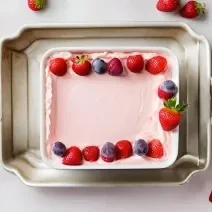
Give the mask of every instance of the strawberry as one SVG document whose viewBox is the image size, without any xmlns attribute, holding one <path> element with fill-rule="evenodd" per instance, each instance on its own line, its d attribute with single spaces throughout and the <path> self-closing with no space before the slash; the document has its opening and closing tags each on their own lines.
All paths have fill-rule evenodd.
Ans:
<svg viewBox="0 0 212 212">
<path fill-rule="evenodd" d="M 148 143 L 148 149 L 147 156 L 153 158 L 159 158 L 163 157 L 164 153 L 163 147 L 160 141 L 156 139 L 153 140 Z"/>
<path fill-rule="evenodd" d="M 31 10 L 35 11 L 39 11 L 44 8 L 46 4 L 46 0 L 28 0 L 28 6 Z"/>
<path fill-rule="evenodd" d="M 136 73 L 138 73 L 142 71 L 144 67 L 144 60 L 142 56 L 140 55 L 136 55 L 132 56 L 129 56 L 127 59 L 127 66 L 130 71 Z"/>
<path fill-rule="evenodd" d="M 156 75 L 165 71 L 167 67 L 167 61 L 164 57 L 160 56 L 156 56 L 154 57 L 153 57 L 147 61 L 146 66 L 146 70 L 150 73 L 154 75 Z"/>
<path fill-rule="evenodd" d="M 62 76 L 66 74 L 67 70 L 67 65 L 66 61 L 62 58 L 54 58 L 56 59 L 52 59 L 50 62 L 49 69 L 54 75 L 58 76 Z"/>
<path fill-rule="evenodd" d="M 179 4 L 179 0 L 159 0 L 157 3 L 156 7 L 159 11 L 166 12 L 172 12 L 176 10 L 178 8 Z"/>
<path fill-rule="evenodd" d="M 93 162 L 98 160 L 99 156 L 99 152 L 100 152 L 98 147 L 96 146 L 89 146 L 85 147 L 82 151 L 82 155 L 83 154 L 85 160 L 88 161 Z"/>
<path fill-rule="evenodd" d="M 196 1 L 189 1 L 189 3 L 188 1 L 180 11 L 180 15 L 185 18 L 189 18 L 190 19 L 198 17 L 200 15 L 205 13 L 205 4 L 200 3 Z"/>
<path fill-rule="evenodd" d="M 107 69 L 108 73 L 112 76 L 120 76 L 123 72 L 123 67 L 121 62 L 118 58 L 114 58 L 112 59 L 108 62 Z"/>
<path fill-rule="evenodd" d="M 162 127 L 164 131 L 171 131 L 177 127 L 180 123 L 182 114 L 181 113 L 187 109 L 188 105 L 186 104 L 180 104 L 176 105 L 176 98 L 174 97 L 168 100 L 169 101 L 164 101 L 164 104 L 165 108 L 162 108 L 159 112 L 159 120 Z"/>
<path fill-rule="evenodd" d="M 82 163 L 82 154 L 79 148 L 74 146 L 73 146 L 69 148 L 68 148 L 64 156 L 62 163 L 65 165 L 81 165 Z"/>
<path fill-rule="evenodd" d="M 115 146 L 116 158 L 117 160 L 127 158 L 131 156 L 132 156 L 133 153 L 132 146 L 131 142 L 127 140 L 120 140 L 122 141 L 118 141 Z"/>
<path fill-rule="evenodd" d="M 209 196 L 209 200 L 212 204 L 212 190 Z"/>
<path fill-rule="evenodd" d="M 88 56 L 81 55 L 83 56 L 79 57 L 77 56 L 76 58 L 72 59 L 73 62 L 72 67 L 73 71 L 77 74 L 81 76 L 85 76 L 89 74 L 91 70 L 91 64 L 88 59 Z"/>
</svg>

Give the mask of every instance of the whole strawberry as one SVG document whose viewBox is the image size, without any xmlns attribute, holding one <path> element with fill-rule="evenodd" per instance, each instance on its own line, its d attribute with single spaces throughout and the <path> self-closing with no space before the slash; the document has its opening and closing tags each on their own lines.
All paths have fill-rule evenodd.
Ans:
<svg viewBox="0 0 212 212">
<path fill-rule="evenodd" d="M 97 161 L 99 158 L 99 152 L 100 152 L 98 147 L 96 146 L 89 146 L 85 147 L 82 151 L 83 156 L 86 161 L 93 162 Z"/>
<path fill-rule="evenodd" d="M 142 56 L 140 55 L 133 55 L 135 56 L 130 56 L 127 58 L 127 62 L 126 63 L 129 70 L 134 73 L 138 73 L 142 71 L 144 67 L 144 60 Z"/>
<path fill-rule="evenodd" d="M 146 70 L 150 73 L 154 75 L 156 75 L 165 71 L 167 67 L 167 62 L 166 58 L 165 58 L 161 56 L 157 56 L 153 57 L 147 61 L 146 66 Z"/>
<path fill-rule="evenodd" d="M 114 58 L 112 59 L 108 62 L 107 69 L 109 74 L 113 76 L 118 76 L 122 74 L 123 72 L 123 67 L 121 62 L 118 58 Z"/>
<path fill-rule="evenodd" d="M 54 58 L 56 59 L 52 59 L 50 62 L 49 68 L 50 72 L 52 72 L 54 75 L 58 76 L 62 76 L 66 74 L 67 70 L 67 65 L 66 61 L 62 58 Z"/>
<path fill-rule="evenodd" d="M 116 158 L 117 160 L 127 158 L 131 156 L 132 156 L 133 152 L 133 150 L 131 142 L 127 140 L 120 140 L 122 141 L 118 141 L 115 146 Z"/>
<path fill-rule="evenodd" d="M 159 0 L 157 3 L 156 7 L 159 11 L 166 12 L 172 12 L 176 10 L 178 8 L 179 4 L 180 1 L 178 0 Z"/>
<path fill-rule="evenodd" d="M 180 11 L 180 14 L 182 17 L 192 19 L 198 17 L 200 15 L 205 13 L 205 4 L 200 3 L 196 1 L 189 1 L 189 3 L 188 1 Z"/>
<path fill-rule="evenodd" d="M 68 148 L 64 156 L 62 163 L 65 165 L 81 165 L 82 163 L 82 155 L 81 150 L 77 147 L 73 146 L 73 147 Z"/>
<path fill-rule="evenodd" d="M 180 104 L 176 105 L 176 99 L 174 96 L 174 98 L 167 100 L 169 101 L 164 101 L 164 104 L 165 108 L 162 108 L 159 112 L 159 120 L 163 130 L 166 131 L 171 131 L 175 129 L 175 128 L 179 126 L 181 119 L 182 115 L 181 113 L 185 111 L 187 109 L 188 105 L 186 104 Z"/>
<path fill-rule="evenodd" d="M 158 159 L 164 156 L 164 152 L 163 147 L 160 141 L 156 139 L 153 140 L 148 143 L 148 151 L 146 155 L 147 156 L 153 158 L 158 158 Z"/>
<path fill-rule="evenodd" d="M 83 56 L 79 57 L 77 55 L 77 57 L 72 59 L 73 63 L 72 66 L 72 70 L 77 74 L 81 76 L 84 76 L 89 75 L 89 74 L 91 70 L 91 64 L 88 59 L 88 56 L 81 55 Z"/>
<path fill-rule="evenodd" d="M 46 4 L 46 0 L 28 0 L 28 6 L 31 10 L 35 11 L 39 11 L 43 9 L 44 8 Z"/>
</svg>

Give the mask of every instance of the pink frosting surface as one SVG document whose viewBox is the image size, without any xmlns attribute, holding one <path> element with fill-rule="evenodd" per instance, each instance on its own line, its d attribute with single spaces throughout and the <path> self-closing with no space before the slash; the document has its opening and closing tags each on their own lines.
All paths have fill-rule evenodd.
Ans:
<svg viewBox="0 0 212 212">
<path fill-rule="evenodd" d="M 170 153 L 173 132 L 164 132 L 159 124 L 158 114 L 163 104 L 157 95 L 158 86 L 164 81 L 171 78 L 171 64 L 169 64 L 166 72 L 158 75 L 151 75 L 145 70 L 138 74 L 131 73 L 126 66 L 126 58 L 130 55 L 136 54 L 139 52 L 125 53 L 114 53 L 108 52 L 87 54 L 91 60 L 99 57 L 103 59 L 107 62 L 114 57 L 118 57 L 121 60 L 125 70 L 123 75 L 118 77 L 111 76 L 107 73 L 102 75 L 97 74 L 93 72 L 88 76 L 82 77 L 77 75 L 72 71 L 70 58 L 75 55 L 69 52 L 55 52 L 46 60 L 46 78 L 45 82 L 46 86 L 45 100 L 46 110 L 46 145 L 48 157 L 56 161 L 61 162 L 59 157 L 53 155 L 51 150 L 53 142 L 61 141 L 68 147 L 75 145 L 82 149 L 84 147 L 88 145 L 98 145 L 100 148 L 106 142 L 111 142 L 115 143 L 120 140 L 129 140 L 133 142 L 137 139 L 144 139 L 148 141 L 152 139 L 159 139 L 163 145 L 165 153 L 164 157 L 160 161 L 166 160 Z M 61 57 L 67 60 L 69 65 L 68 71 L 66 75 L 62 77 L 55 76 L 49 72 L 49 61 L 57 57 Z M 149 160 L 155 160 L 145 157 L 132 156 L 130 158 L 113 162 L 116 163 L 140 163 Z M 144 60 L 148 59 L 157 54 L 155 53 L 143 53 Z M 96 163 L 104 163 L 100 158 Z"/>
</svg>

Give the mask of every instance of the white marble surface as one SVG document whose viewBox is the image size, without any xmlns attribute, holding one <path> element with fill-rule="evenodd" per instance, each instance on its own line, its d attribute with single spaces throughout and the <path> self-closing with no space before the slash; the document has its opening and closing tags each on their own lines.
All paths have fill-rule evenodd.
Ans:
<svg viewBox="0 0 212 212">
<path fill-rule="evenodd" d="M 74 188 L 41 188 L 31 188 L 24 185 L 17 177 L 6 172 L 0 166 L 0 212 L 23 211 L 37 212 L 52 211 L 81 211 L 90 212 L 100 211 L 104 212 L 113 211 L 119 212 L 132 211 L 148 211 L 197 212 L 201 211 L 208 212 L 212 212 L 212 203 L 209 203 L 208 196 L 212 189 L 212 166 L 207 172 L 199 174 L 193 177 L 189 183 L 183 186 L 175 187 L 149 187 L 127 188 L 99 188 L 91 189 L 82 188 L 78 189 Z M 100 23 L 116 21 L 185 21 L 196 31 L 206 36 L 212 44 L 212 27 L 210 26 L 212 22 L 212 0 L 203 0 L 207 4 L 208 14 L 200 20 L 186 20 L 180 17 L 176 14 L 164 14 L 156 11 L 155 6 L 156 0 L 48 0 L 48 7 L 45 11 L 38 13 L 34 13 L 27 8 L 26 0 L 0 0 L 0 36 L 4 36 L 15 32 L 22 24 L 43 23 L 51 23 L 96 22 Z"/>
</svg>

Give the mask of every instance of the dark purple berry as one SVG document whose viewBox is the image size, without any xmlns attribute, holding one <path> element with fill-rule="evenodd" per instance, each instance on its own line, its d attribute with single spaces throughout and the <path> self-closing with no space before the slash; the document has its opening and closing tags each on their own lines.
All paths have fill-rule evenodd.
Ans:
<svg viewBox="0 0 212 212">
<path fill-rule="evenodd" d="M 134 145 L 134 153 L 140 156 L 146 155 L 148 151 L 148 146 L 146 141 L 142 139 L 140 139 L 136 141 Z"/>
<path fill-rule="evenodd" d="M 58 156 L 63 156 L 66 150 L 66 146 L 61 142 L 57 141 L 59 142 L 55 142 L 52 148 L 53 153 Z"/>
<path fill-rule="evenodd" d="M 173 96 L 177 94 L 178 90 L 178 89 L 176 85 L 172 80 L 168 80 L 164 82 L 160 85 L 160 89 L 167 93 L 169 93 L 173 95 Z"/>
<path fill-rule="evenodd" d="M 107 70 L 107 63 L 103 60 L 99 58 L 98 58 L 94 60 L 93 59 L 92 66 L 93 71 L 94 71 L 99 74 L 104 74 Z"/>
<path fill-rule="evenodd" d="M 105 158 L 114 158 L 115 156 L 115 147 L 113 143 L 108 142 L 104 144 L 101 150 L 101 156 L 103 156 Z"/>
</svg>

